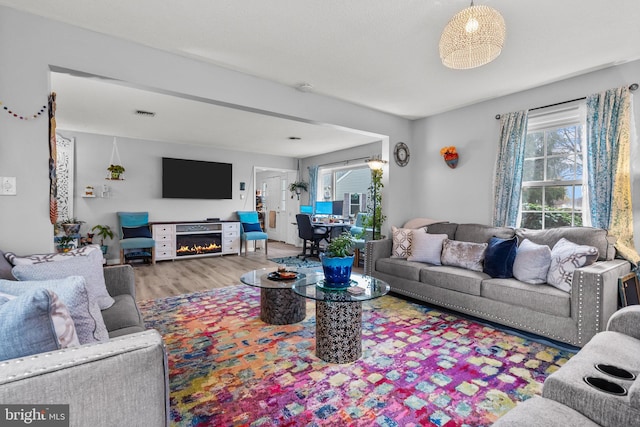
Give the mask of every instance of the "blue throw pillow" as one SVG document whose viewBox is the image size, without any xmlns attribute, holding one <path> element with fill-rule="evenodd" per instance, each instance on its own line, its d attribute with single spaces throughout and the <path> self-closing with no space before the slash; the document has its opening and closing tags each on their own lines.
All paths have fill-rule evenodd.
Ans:
<svg viewBox="0 0 640 427">
<path fill-rule="evenodd" d="M 242 223 L 244 233 L 245 232 L 263 232 L 259 223 Z"/>
<path fill-rule="evenodd" d="M 85 279 L 81 276 L 70 276 L 64 279 L 35 281 L 14 281 L 0 280 L 0 292 L 17 296 L 30 292 L 35 288 L 43 288 L 54 292 L 67 307 L 75 325 L 80 344 L 103 341 L 108 341 L 109 337 L 100 309 L 95 301 L 89 299 L 85 283 Z"/>
<path fill-rule="evenodd" d="M 485 255 L 483 272 L 494 278 L 509 278 L 513 277 L 513 266 L 517 251 L 517 237 L 513 237 L 512 239 L 503 239 L 496 237 L 492 237 L 489 241 Z"/>
<path fill-rule="evenodd" d="M 123 233 L 123 239 L 136 238 L 152 238 L 151 229 L 147 226 L 142 226 L 138 227 L 122 227 Z"/>
<path fill-rule="evenodd" d="M 0 355 L 0 360 L 7 360 L 78 345 L 79 343 L 74 324 L 67 308 L 54 293 L 43 288 L 34 288 L 16 297 L 5 296 L 0 299 Z"/>
</svg>

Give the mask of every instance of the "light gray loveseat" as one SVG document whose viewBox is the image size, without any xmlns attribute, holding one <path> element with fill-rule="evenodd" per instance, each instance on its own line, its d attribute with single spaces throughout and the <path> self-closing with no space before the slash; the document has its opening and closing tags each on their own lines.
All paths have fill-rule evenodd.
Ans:
<svg viewBox="0 0 640 427">
<path fill-rule="evenodd" d="M 556 425 L 566 427 L 597 427 L 640 426 L 640 359 L 638 355 L 640 351 L 640 306 L 635 305 L 621 309 L 610 318 L 606 331 L 597 334 L 573 357 L 561 368 L 549 376 L 544 383 L 541 397 L 534 397 L 519 404 L 496 422 L 494 427 L 531 427 Z M 583 379 L 587 377 L 594 377 L 622 387 L 624 394 L 614 395 L 592 387 Z M 614 366 L 635 375 L 635 379 L 623 379 L 601 371 L 595 367 L 600 364 Z"/>
<path fill-rule="evenodd" d="M 618 292 L 618 278 L 630 272 L 630 263 L 620 259 L 614 259 L 615 251 L 606 230 L 584 227 L 566 227 L 544 230 L 516 229 L 475 224 L 437 223 L 427 226 L 427 233 L 447 235 L 449 239 L 468 242 L 487 243 L 493 236 L 508 239 L 518 235 L 519 242 L 526 238 L 537 244 L 545 244 L 552 248 L 555 243 L 563 237 L 577 244 L 597 247 L 599 254 L 598 261 L 591 265 L 577 269 L 573 275 L 570 294 L 547 284 L 535 285 L 521 282 L 513 278 L 505 279 L 493 278 L 484 273 L 453 266 L 428 264 L 390 257 L 392 252 L 392 239 L 369 241 L 366 247 L 365 273 L 389 282 L 392 292 L 456 311 L 581 347 L 597 333 L 603 330 L 612 314 L 617 310 Z"/>
<path fill-rule="evenodd" d="M 88 344 L 11 360 L 0 361 L 0 404 L 69 404 L 70 426 L 168 426 L 168 375 L 166 354 L 161 335 L 156 330 L 146 330 L 135 302 L 135 284 L 132 266 L 113 266 L 104 269 L 106 287 L 116 304 L 102 313 L 110 338 L 108 342 Z"/>
</svg>

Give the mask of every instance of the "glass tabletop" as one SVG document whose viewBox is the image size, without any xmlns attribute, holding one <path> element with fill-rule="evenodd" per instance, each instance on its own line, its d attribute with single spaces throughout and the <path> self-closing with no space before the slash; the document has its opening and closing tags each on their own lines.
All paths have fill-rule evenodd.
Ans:
<svg viewBox="0 0 640 427">
<path fill-rule="evenodd" d="M 350 302 L 364 301 L 374 299 L 385 295 L 389 292 L 390 288 L 389 284 L 372 276 L 368 276 L 352 273 L 351 278 L 351 284 L 348 288 L 332 290 L 324 286 L 324 274 L 320 271 L 306 273 L 306 276 L 297 280 L 293 286 L 293 291 L 302 296 L 319 301 Z M 358 288 L 362 293 L 353 293 L 348 290 L 350 288 Z"/>
<path fill-rule="evenodd" d="M 318 272 L 318 268 L 305 268 L 287 267 L 285 271 L 296 273 L 294 278 L 282 278 L 277 273 L 279 267 L 269 267 L 250 271 L 244 274 L 240 278 L 241 282 L 247 285 L 261 288 L 278 289 L 291 289 L 294 283 L 298 280 L 304 279 L 308 274 L 312 274 Z"/>
</svg>

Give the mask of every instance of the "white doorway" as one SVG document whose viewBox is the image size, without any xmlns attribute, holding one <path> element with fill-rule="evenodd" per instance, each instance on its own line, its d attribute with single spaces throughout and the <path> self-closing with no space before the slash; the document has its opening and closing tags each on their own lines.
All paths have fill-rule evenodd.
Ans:
<svg viewBox="0 0 640 427">
<path fill-rule="evenodd" d="M 297 172 L 293 170 L 286 170 L 255 167 L 254 172 L 254 179 L 256 191 L 256 202 L 262 209 L 256 208 L 264 218 L 264 229 L 270 239 L 296 245 L 297 241 L 297 227 L 295 223 L 295 216 L 299 209 L 300 204 L 296 197 L 292 198 L 288 190 L 289 184 L 296 180 Z"/>
</svg>

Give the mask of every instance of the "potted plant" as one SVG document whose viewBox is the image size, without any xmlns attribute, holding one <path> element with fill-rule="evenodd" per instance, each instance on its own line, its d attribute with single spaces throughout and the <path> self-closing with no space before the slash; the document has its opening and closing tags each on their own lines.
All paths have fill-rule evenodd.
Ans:
<svg viewBox="0 0 640 427">
<path fill-rule="evenodd" d="M 381 234 L 383 224 L 386 220 L 386 215 L 383 214 L 382 209 L 382 189 L 384 186 L 382 182 L 383 170 L 381 169 L 371 171 L 371 185 L 369 188 L 369 197 L 367 203 L 367 215 L 363 220 L 363 231 L 359 237 L 360 238 L 369 237 L 375 241 L 378 237 L 383 239 L 386 237 Z"/>
<path fill-rule="evenodd" d="M 94 231 L 98 231 L 95 233 L 101 238 L 100 243 L 102 252 L 106 255 L 108 250 L 108 246 L 104 244 L 104 239 L 114 239 L 114 234 L 109 225 L 96 225 L 90 230 Z"/>
<path fill-rule="evenodd" d="M 121 165 L 116 165 L 112 164 L 107 168 L 111 175 L 111 179 L 114 180 L 121 180 L 120 176 L 125 170 L 125 168 Z"/>
<path fill-rule="evenodd" d="M 292 194 L 291 195 L 292 200 L 295 193 L 296 197 L 297 195 L 298 201 L 302 191 L 308 191 L 308 183 L 304 181 L 298 181 L 291 183 L 289 186 L 289 190 Z"/>
<path fill-rule="evenodd" d="M 66 236 L 71 236 L 79 234 L 81 226 L 84 222 L 75 218 L 69 218 L 61 221 L 57 223 L 63 230 Z"/>
<path fill-rule="evenodd" d="M 68 235 L 64 235 L 66 236 L 61 236 L 57 238 L 57 248 L 58 252 L 67 252 L 73 248 L 74 244 L 75 238 L 72 237 Z"/>
<path fill-rule="evenodd" d="M 322 263 L 325 280 L 325 286 L 329 288 L 337 288 L 335 289 L 345 288 L 349 286 L 354 257 L 353 251 L 355 242 L 354 237 L 348 232 L 344 232 L 337 237 L 332 239 L 325 251 L 320 257 Z"/>
</svg>

